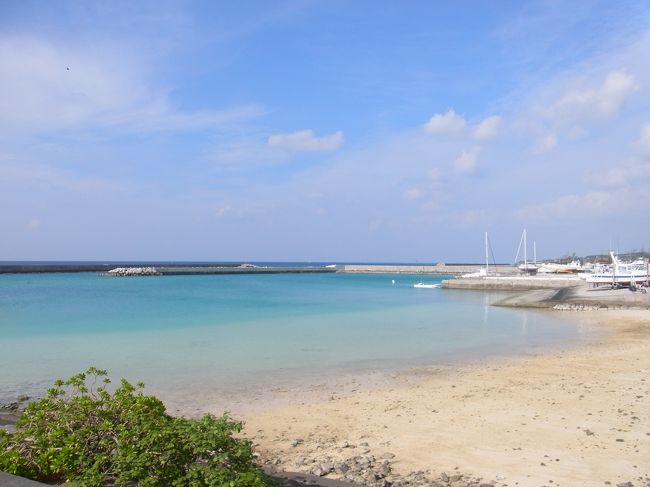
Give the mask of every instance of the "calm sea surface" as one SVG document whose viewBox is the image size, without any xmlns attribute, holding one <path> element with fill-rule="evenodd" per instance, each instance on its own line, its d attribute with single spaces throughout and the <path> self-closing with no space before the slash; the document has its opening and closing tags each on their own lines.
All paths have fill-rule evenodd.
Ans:
<svg viewBox="0 0 650 487">
<path fill-rule="evenodd" d="M 67 377 L 92 365 L 109 370 L 113 378 L 125 377 L 133 381 L 142 380 L 157 391 L 199 384 L 223 386 L 277 377 L 294 377 L 313 372 L 334 373 L 406 367 L 463 357 L 477 358 L 493 354 L 513 353 L 580 339 L 579 329 L 546 314 L 488 306 L 495 295 L 465 291 L 412 288 L 415 282 L 439 283 L 442 277 L 328 274 L 168 276 L 129 278 L 114 278 L 92 273 L 72 274 L 44 274 L 0 275 L 0 403 L 12 400 L 19 394 L 39 395 L 57 378 Z"/>
</svg>

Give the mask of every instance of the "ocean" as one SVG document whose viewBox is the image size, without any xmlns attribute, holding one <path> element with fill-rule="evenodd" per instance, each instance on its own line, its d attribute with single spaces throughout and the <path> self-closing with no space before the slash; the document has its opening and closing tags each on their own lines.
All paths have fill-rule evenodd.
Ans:
<svg viewBox="0 0 650 487">
<path fill-rule="evenodd" d="M 445 276 L 339 274 L 203 275 L 118 278 L 92 273 L 65 273 L 57 274 L 0 274 L 0 402 L 10 402 L 20 394 L 41 396 L 56 378 L 66 378 L 91 366 L 109 370 L 111 377 L 143 382 L 162 395 L 205 388 L 218 388 L 223 394 L 243 384 L 269 384 L 273 379 L 395 369 L 498 355 L 520 353 L 580 340 L 580 329 L 547 313 L 489 306 L 500 294 L 480 292 L 413 288 L 415 282 L 439 283 Z"/>
</svg>

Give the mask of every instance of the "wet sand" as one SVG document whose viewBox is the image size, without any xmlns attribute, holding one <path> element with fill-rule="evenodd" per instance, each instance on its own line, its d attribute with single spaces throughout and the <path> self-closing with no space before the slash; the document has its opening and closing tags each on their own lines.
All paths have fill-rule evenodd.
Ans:
<svg viewBox="0 0 650 487">
<path fill-rule="evenodd" d="M 313 472 L 323 458 L 343 460 L 359 454 L 390 457 L 394 473 L 405 475 L 417 470 L 431 470 L 431 477 L 459 472 L 499 485 L 539 486 L 544 485 L 604 485 L 632 481 L 634 486 L 650 484 L 650 310 L 610 310 L 588 311 L 549 311 L 583 326 L 589 338 L 581 346 L 556 349 L 545 353 L 455 365 L 413 369 L 388 376 L 370 385 L 346 379 L 339 384 L 332 382 L 308 390 L 288 389 L 286 404 L 271 403 L 245 415 L 247 436 L 252 437 L 262 459 L 290 471 Z M 538 295 L 537 301 L 549 298 Z"/>
</svg>

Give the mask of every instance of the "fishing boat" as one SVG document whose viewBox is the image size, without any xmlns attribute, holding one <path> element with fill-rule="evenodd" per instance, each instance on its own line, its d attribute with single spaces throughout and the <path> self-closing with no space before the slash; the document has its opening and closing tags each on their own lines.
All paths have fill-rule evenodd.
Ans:
<svg viewBox="0 0 650 487">
<path fill-rule="evenodd" d="M 620 260 L 614 252 L 610 251 L 611 265 L 602 267 L 597 269 L 586 277 L 586 282 L 596 286 L 602 284 L 608 284 L 613 287 L 624 286 L 635 286 L 640 283 L 645 283 L 647 286 L 650 282 L 650 272 L 648 259 L 637 259 L 631 262 L 625 262 Z"/>
</svg>

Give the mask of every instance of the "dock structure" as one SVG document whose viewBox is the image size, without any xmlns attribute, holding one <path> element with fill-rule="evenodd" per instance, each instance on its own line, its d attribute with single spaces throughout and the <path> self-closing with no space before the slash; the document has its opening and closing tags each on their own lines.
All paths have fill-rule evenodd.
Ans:
<svg viewBox="0 0 650 487">
<path fill-rule="evenodd" d="M 511 275 L 513 276 L 492 276 L 472 278 L 457 278 L 442 281 L 442 288 L 449 289 L 493 290 L 521 290 L 544 289 L 555 289 L 579 286 L 585 282 L 577 276 L 557 277 Z"/>
<path fill-rule="evenodd" d="M 348 273 L 368 273 L 397 274 L 422 274 L 445 275 L 459 275 L 478 272 L 484 266 L 480 264 L 451 264 L 440 263 L 433 265 L 393 265 L 371 264 L 348 264 L 336 266 L 339 272 Z M 498 264 L 489 268 L 496 273 L 505 274 L 519 273 L 517 269 L 511 266 Z"/>
</svg>

